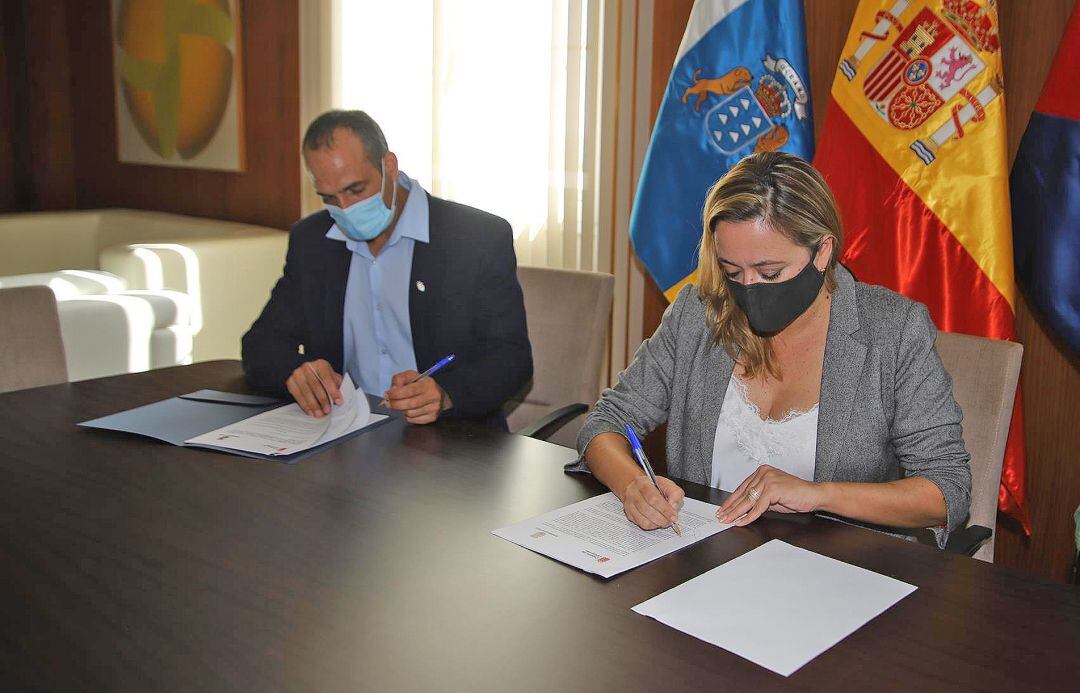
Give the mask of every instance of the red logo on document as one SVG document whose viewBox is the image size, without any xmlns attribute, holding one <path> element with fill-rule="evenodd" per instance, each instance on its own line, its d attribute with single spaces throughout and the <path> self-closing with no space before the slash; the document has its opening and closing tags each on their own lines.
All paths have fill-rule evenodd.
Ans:
<svg viewBox="0 0 1080 693">
<path fill-rule="evenodd" d="M 611 559 L 608 557 L 601 557 L 597 559 L 597 563 L 601 563 L 607 562 Z"/>
</svg>

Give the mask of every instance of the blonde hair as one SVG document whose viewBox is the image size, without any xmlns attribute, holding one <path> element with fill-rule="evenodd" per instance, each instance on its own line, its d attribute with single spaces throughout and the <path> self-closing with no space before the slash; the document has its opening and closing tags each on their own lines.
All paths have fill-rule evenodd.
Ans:
<svg viewBox="0 0 1080 693">
<path fill-rule="evenodd" d="M 707 316 L 715 343 L 722 345 L 730 356 L 742 365 L 746 377 L 753 378 L 763 371 L 778 379 L 782 378 L 772 350 L 770 339 L 753 332 L 743 311 L 735 304 L 719 262 L 714 241 L 714 231 L 719 222 L 761 222 L 781 233 L 798 245 L 811 250 L 812 256 L 828 236 L 833 238 L 832 256 L 826 269 L 825 286 L 830 293 L 836 285 L 834 268 L 842 248 L 841 220 L 833 195 L 821 175 L 805 160 L 788 153 L 773 151 L 752 155 L 742 160 L 712 186 L 706 197 L 703 214 L 703 231 L 699 253 L 699 294 L 706 304 Z"/>
</svg>

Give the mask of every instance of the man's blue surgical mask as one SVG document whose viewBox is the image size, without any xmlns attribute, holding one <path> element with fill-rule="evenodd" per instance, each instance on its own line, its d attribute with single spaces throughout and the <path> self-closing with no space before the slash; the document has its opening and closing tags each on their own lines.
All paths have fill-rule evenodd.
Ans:
<svg viewBox="0 0 1080 693">
<path fill-rule="evenodd" d="M 337 226 L 345 236 L 354 241 L 369 241 L 375 238 L 389 226 L 395 214 L 397 180 L 393 180 L 392 204 L 390 208 L 385 207 L 382 197 L 382 186 L 378 192 L 367 198 L 359 201 L 344 209 L 330 204 L 325 205 Z M 383 181 L 385 184 L 385 162 L 382 168 Z"/>
</svg>

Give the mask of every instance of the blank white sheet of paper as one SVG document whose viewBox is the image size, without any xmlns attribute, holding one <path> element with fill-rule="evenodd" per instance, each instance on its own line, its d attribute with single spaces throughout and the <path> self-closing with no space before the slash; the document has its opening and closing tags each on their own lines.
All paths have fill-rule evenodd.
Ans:
<svg viewBox="0 0 1080 693">
<path fill-rule="evenodd" d="M 730 527 L 717 521 L 715 514 L 719 506 L 687 498 L 679 514 L 681 538 L 671 528 L 644 531 L 625 518 L 622 503 L 611 493 L 606 493 L 491 532 L 495 535 L 526 548 L 602 577 L 608 578 L 688 546 Z"/>
<path fill-rule="evenodd" d="M 728 562 L 634 607 L 634 611 L 743 657 L 786 677 L 914 591 L 917 587 L 774 539 Z"/>
</svg>

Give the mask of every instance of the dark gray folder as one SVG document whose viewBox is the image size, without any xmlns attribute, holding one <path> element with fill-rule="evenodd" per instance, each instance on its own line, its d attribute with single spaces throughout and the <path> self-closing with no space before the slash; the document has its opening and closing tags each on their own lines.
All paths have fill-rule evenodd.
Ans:
<svg viewBox="0 0 1080 693">
<path fill-rule="evenodd" d="M 342 441 L 363 433 L 390 419 L 385 418 L 324 444 L 290 455 L 266 455 L 201 444 L 185 444 L 186 440 L 251 417 L 286 404 L 283 400 L 252 395 L 243 395 L 209 390 L 195 392 L 79 423 L 83 427 L 130 433 L 152 438 L 178 446 L 203 448 L 251 458 L 294 463 Z M 376 410 L 375 399 L 369 396 L 373 412 Z"/>
</svg>

